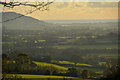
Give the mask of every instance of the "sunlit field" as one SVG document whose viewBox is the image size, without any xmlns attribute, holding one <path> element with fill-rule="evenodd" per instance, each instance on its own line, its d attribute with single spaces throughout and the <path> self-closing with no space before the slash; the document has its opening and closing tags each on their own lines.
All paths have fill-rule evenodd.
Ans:
<svg viewBox="0 0 120 80">
<path fill-rule="evenodd" d="M 27 80 L 93 80 L 91 79 L 84 79 L 73 77 L 61 76 L 57 76 L 43 75 L 31 75 L 21 74 L 17 74 L 17 75 L 18 79 L 20 76 L 22 80 L 23 79 L 24 80 L 24 79 Z M 7 78 L 11 78 L 15 76 L 16 74 L 7 74 Z"/>
<path fill-rule="evenodd" d="M 63 73 L 67 71 L 68 68 L 61 66 L 53 64 L 43 62 L 39 62 L 33 61 L 36 65 L 37 63 L 37 66 L 42 67 L 47 67 L 48 66 L 53 67 L 58 70 L 58 71 Z"/>
</svg>

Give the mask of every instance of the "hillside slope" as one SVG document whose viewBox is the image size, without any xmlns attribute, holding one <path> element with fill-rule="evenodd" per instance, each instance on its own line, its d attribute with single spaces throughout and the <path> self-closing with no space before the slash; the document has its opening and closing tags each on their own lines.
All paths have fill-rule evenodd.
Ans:
<svg viewBox="0 0 120 80">
<path fill-rule="evenodd" d="M 3 20 L 4 23 L 3 23 L 3 27 L 7 28 L 5 29 L 10 29 L 17 30 L 15 29 L 20 30 L 44 30 L 48 29 L 48 25 L 50 29 L 51 26 L 51 28 L 55 28 L 56 25 L 49 23 L 43 22 L 45 21 L 38 20 L 34 18 L 27 16 L 25 16 L 21 14 L 13 12 L 3 12 L 2 15 Z M 7 22 L 4 22 L 4 21 L 8 21 Z M 14 20 L 11 20 L 12 18 Z M 9 21 L 6 20 L 10 20 L 11 21 Z M 18 16 L 23 16 L 21 17 Z M 19 17 L 19 18 L 18 18 L 15 17 Z M 13 18 L 17 18 L 16 19 L 15 19 Z"/>
</svg>

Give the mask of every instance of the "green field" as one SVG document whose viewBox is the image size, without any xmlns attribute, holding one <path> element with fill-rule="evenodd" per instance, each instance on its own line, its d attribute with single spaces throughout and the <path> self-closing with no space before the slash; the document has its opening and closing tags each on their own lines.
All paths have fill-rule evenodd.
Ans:
<svg viewBox="0 0 120 80">
<path fill-rule="evenodd" d="M 55 68 L 60 72 L 64 72 L 62 73 L 67 72 L 65 71 L 69 69 L 68 68 L 54 64 L 47 63 L 43 62 L 39 62 L 33 61 L 36 65 L 37 63 L 37 66 L 44 67 L 51 66 Z"/>
<path fill-rule="evenodd" d="M 36 66 L 43 67 L 51 66 L 58 70 L 58 72 L 62 73 L 66 73 L 68 69 L 68 67 L 71 67 L 69 66 L 67 67 L 61 66 L 54 64 L 50 63 L 40 62 L 32 61 L 36 64 L 38 65 Z M 87 69 L 88 70 L 98 73 L 104 73 L 102 72 L 106 69 L 98 68 L 97 68 L 92 65 L 87 64 L 83 64 L 77 63 L 77 66 L 79 67 L 75 67 L 81 70 Z M 73 62 L 65 61 L 58 61 L 52 60 L 51 62 L 59 64 L 72 64 L 70 65 L 74 66 L 74 63 Z"/>
<path fill-rule="evenodd" d="M 89 64 L 77 63 L 76 66 L 78 67 L 75 67 L 81 70 L 87 69 L 88 70 L 98 73 L 102 73 L 107 69 L 101 68 L 99 68 Z M 71 64 L 69 65 L 74 66 L 76 64 L 73 62 L 65 61 L 61 61 L 51 60 L 52 63 L 63 64 Z M 100 64 L 101 64 L 101 63 L 100 62 Z"/>
<path fill-rule="evenodd" d="M 89 67 L 75 67 L 81 70 L 85 70 L 94 71 L 92 72 L 103 74 L 103 72 L 107 69 L 103 68 L 99 68 Z"/>
<path fill-rule="evenodd" d="M 118 49 L 118 45 L 79 45 L 81 46 L 73 45 L 59 45 L 57 46 L 52 46 L 52 48 L 62 49 L 73 48 L 87 49 Z"/>
<path fill-rule="evenodd" d="M 67 64 L 74 65 L 76 64 L 74 62 L 66 61 L 59 61 L 51 60 L 52 63 L 63 64 Z M 80 63 L 78 63 L 75 65 L 80 66 L 92 67 L 93 65 L 86 64 Z"/>
<path fill-rule="evenodd" d="M 50 75 L 52 76 L 48 75 L 32 75 L 20 74 L 8 74 L 6 75 L 8 79 L 9 78 L 15 77 L 15 75 L 17 75 L 18 79 L 20 77 L 26 80 L 92 80 L 90 79 L 81 79 L 76 77 L 72 77 L 62 76 L 58 76 Z"/>
<path fill-rule="evenodd" d="M 119 53 L 116 53 L 112 54 L 108 54 L 110 55 L 106 54 L 100 54 L 99 57 L 102 57 L 103 56 L 107 58 L 116 58 L 120 57 L 120 55 L 117 54 Z"/>
</svg>

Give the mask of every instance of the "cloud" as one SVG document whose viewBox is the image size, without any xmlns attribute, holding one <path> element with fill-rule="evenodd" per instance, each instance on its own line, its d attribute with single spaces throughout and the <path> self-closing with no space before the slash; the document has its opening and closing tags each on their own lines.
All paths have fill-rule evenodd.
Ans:
<svg viewBox="0 0 120 80">
<path fill-rule="evenodd" d="M 87 4 L 84 4 L 88 2 L 82 3 L 84 2 L 56 2 L 54 3 L 56 8 L 65 8 L 70 7 L 71 8 L 80 7 L 80 8 L 85 6 Z"/>
<path fill-rule="evenodd" d="M 61 3 L 56 3 L 56 8 L 63 8 L 68 6 L 68 2 L 59 2 Z"/>
<path fill-rule="evenodd" d="M 118 5 L 118 2 L 55 2 L 55 7 L 58 8 L 65 8 L 69 7 L 73 8 L 78 7 L 82 8 L 83 7 L 87 7 L 85 6 L 92 8 L 117 8 L 119 6 L 120 8 L 120 5 Z"/>
<path fill-rule="evenodd" d="M 99 7 L 100 8 L 108 8 L 110 7 L 113 8 L 111 7 L 116 8 L 118 7 L 118 2 L 89 2 L 88 5 L 88 7 L 95 8 Z"/>
</svg>

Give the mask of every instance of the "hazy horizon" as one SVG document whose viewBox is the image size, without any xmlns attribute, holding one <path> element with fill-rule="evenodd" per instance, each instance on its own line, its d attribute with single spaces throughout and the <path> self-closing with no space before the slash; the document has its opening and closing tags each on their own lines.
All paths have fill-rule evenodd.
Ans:
<svg viewBox="0 0 120 80">
<path fill-rule="evenodd" d="M 73 23 L 101 23 L 114 22 L 118 22 L 120 20 L 116 19 L 95 19 L 97 20 L 93 19 L 88 19 L 84 20 L 80 19 L 82 20 L 41 20 L 49 23 L 60 23 L 60 24 L 64 23 L 68 23 L 72 24 Z"/>
</svg>

